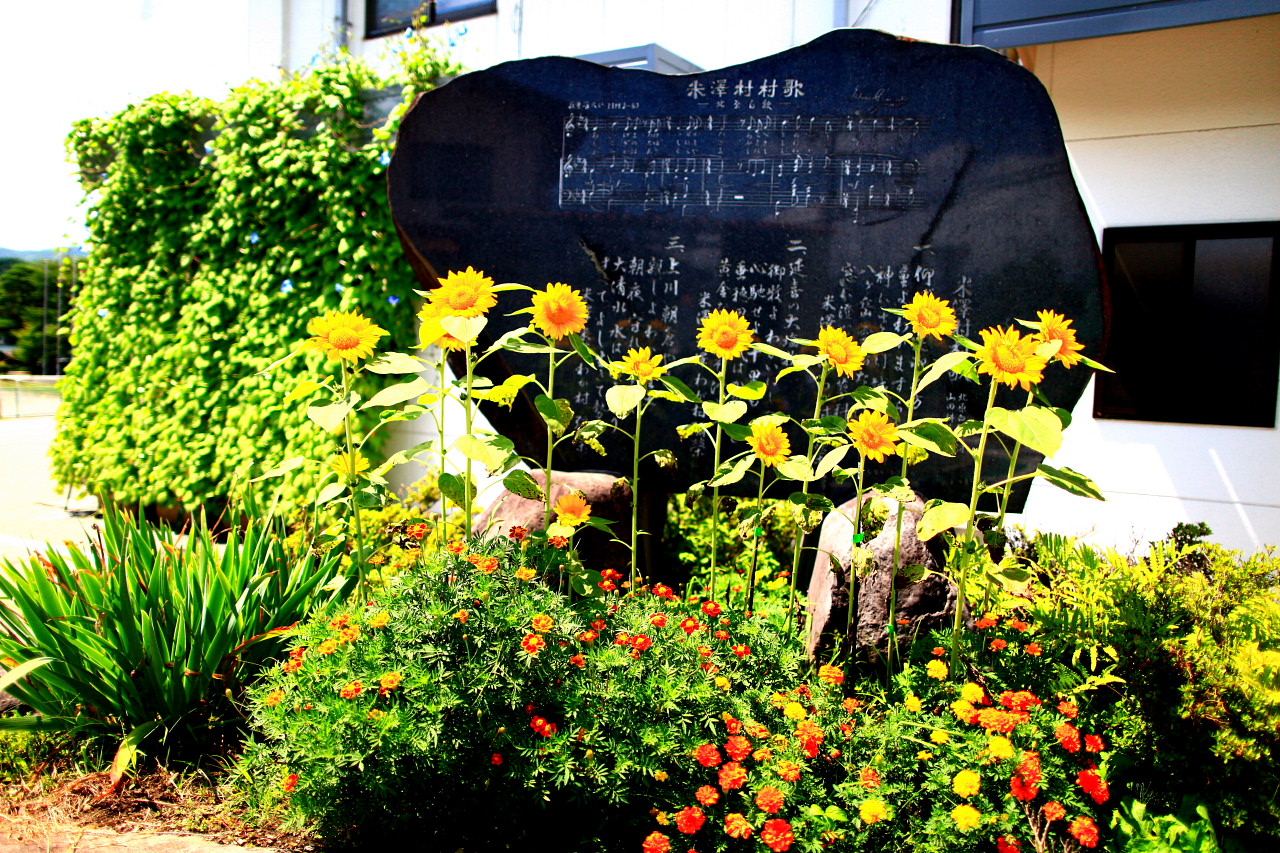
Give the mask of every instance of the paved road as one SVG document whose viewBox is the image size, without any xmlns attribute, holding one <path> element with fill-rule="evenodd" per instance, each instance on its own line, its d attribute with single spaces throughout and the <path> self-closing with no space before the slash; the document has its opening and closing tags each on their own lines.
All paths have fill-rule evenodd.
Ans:
<svg viewBox="0 0 1280 853">
<path fill-rule="evenodd" d="M 51 542 L 55 548 L 66 540 L 83 541 L 94 518 L 77 513 L 96 508 L 96 500 L 73 495 L 68 509 L 66 491 L 59 491 L 51 476 L 48 449 L 55 434 L 56 425 L 53 416 L 0 419 L 0 558 L 22 559 L 34 550 L 45 550 Z"/>
</svg>

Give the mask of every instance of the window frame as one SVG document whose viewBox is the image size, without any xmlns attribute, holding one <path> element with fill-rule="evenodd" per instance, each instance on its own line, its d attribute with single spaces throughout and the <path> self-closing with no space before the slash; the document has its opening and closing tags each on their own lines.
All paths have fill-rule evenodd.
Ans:
<svg viewBox="0 0 1280 853">
<path fill-rule="evenodd" d="M 423 0 L 415 9 L 426 9 L 426 26 L 437 26 L 497 13 L 498 9 L 498 0 L 482 0 L 469 8 L 441 15 L 437 9 L 437 4 L 441 0 Z M 377 9 L 379 0 L 365 0 L 365 39 L 369 40 L 403 32 L 411 23 L 412 18 L 401 19 L 397 18 L 394 22 L 376 26 L 378 19 Z"/>
</svg>

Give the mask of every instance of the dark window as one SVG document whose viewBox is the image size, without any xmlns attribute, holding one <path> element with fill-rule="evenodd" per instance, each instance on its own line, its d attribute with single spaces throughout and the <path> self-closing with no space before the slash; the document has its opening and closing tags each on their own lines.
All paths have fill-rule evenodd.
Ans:
<svg viewBox="0 0 1280 853">
<path fill-rule="evenodd" d="M 1275 428 L 1280 342 L 1280 221 L 1207 225 L 1116 228 L 1104 230 L 1103 254 L 1110 284 L 1112 322 L 1104 362 L 1117 373 L 1098 375 L 1094 415 L 1106 418 Z"/>
<path fill-rule="evenodd" d="M 437 25 L 495 13 L 497 9 L 497 0 L 366 0 L 366 38 L 372 38 L 402 31 L 412 23 L 415 14 L 422 15 L 427 25 Z"/>
<path fill-rule="evenodd" d="M 964 44 L 980 44 L 997 49 L 1206 23 L 1280 12 L 1280 0 L 1106 0 L 953 0 L 953 41 Z"/>
</svg>

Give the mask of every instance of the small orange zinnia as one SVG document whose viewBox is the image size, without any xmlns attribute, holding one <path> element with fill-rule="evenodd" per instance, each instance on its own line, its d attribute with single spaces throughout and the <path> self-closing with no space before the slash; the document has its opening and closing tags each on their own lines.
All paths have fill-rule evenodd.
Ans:
<svg viewBox="0 0 1280 853">
<path fill-rule="evenodd" d="M 1031 385 L 1042 380 L 1047 360 L 1035 353 L 1037 342 L 1033 337 L 1023 337 L 1016 329 L 996 327 L 980 331 L 983 343 L 976 353 L 979 360 L 978 372 L 991 375 L 994 381 L 1013 387 L 1019 385 L 1026 391 L 1030 391 Z"/>
<path fill-rule="evenodd" d="M 330 359 L 354 361 L 371 355 L 378 340 L 389 333 L 356 312 L 328 311 L 323 316 L 311 319 L 306 329 L 313 337 L 304 343 L 303 348 L 325 353 Z"/>
<path fill-rule="evenodd" d="M 661 365 L 662 355 L 653 355 L 649 346 L 639 349 L 631 349 L 624 358 L 616 362 L 612 362 L 608 365 L 612 373 L 616 375 L 620 374 L 633 376 L 641 386 L 656 379 L 666 372 L 666 367 Z"/>
<path fill-rule="evenodd" d="M 897 427 L 884 413 L 871 410 L 863 410 L 857 419 L 849 423 L 848 428 L 853 445 L 864 458 L 877 462 L 883 461 L 887 456 L 894 455 L 899 441 Z"/>
<path fill-rule="evenodd" d="M 766 467 L 776 466 L 789 458 L 791 450 L 788 436 L 778 424 L 753 424 L 751 428 L 752 434 L 746 440 L 757 456 Z"/>
<path fill-rule="evenodd" d="M 1043 342 L 1061 342 L 1058 351 L 1052 358 L 1061 362 L 1064 367 L 1070 368 L 1081 360 L 1080 352 L 1085 346 L 1077 341 L 1076 330 L 1071 327 L 1071 322 L 1062 315 L 1051 311 L 1039 311 L 1040 329 L 1033 337 Z"/>
<path fill-rule="evenodd" d="M 703 320 L 699 332 L 698 344 L 703 350 L 726 359 L 732 359 L 742 354 L 750 346 L 755 336 L 747 321 L 740 313 L 723 310 L 716 310 Z"/>
<path fill-rule="evenodd" d="M 588 314 L 588 307 L 580 292 L 562 283 L 549 283 L 545 291 L 535 292 L 532 298 L 533 308 L 532 324 L 550 339 L 557 341 L 569 334 L 581 332 L 585 327 Z"/>
<path fill-rule="evenodd" d="M 957 328 L 958 324 L 955 312 L 947 301 L 939 299 L 931 293 L 922 292 L 914 295 L 910 303 L 904 306 L 904 316 L 912 325 L 913 331 L 922 337 L 932 336 L 940 340 L 945 335 L 953 334 Z"/>
<path fill-rule="evenodd" d="M 841 376 L 851 377 L 862 368 L 865 356 L 861 346 L 844 330 L 829 326 L 820 331 L 817 342 L 819 354 L 827 358 Z"/>
<path fill-rule="evenodd" d="M 467 270 L 460 272 L 450 272 L 428 296 L 431 303 L 442 307 L 449 315 L 461 317 L 474 317 L 483 315 L 498 302 L 493 290 L 494 280 L 468 266 Z"/>
<path fill-rule="evenodd" d="M 575 492 L 563 496 L 557 502 L 554 508 L 559 523 L 571 527 L 576 527 L 589 520 L 591 513 L 591 506 L 581 494 Z"/>
</svg>

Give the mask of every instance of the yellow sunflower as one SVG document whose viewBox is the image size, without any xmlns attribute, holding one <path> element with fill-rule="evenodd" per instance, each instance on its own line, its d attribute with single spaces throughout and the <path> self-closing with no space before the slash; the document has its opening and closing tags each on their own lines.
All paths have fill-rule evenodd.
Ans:
<svg viewBox="0 0 1280 853">
<path fill-rule="evenodd" d="M 723 310 L 716 310 L 703 320 L 699 333 L 698 343 L 703 350 L 726 359 L 732 359 L 742 354 L 754 340 L 753 331 L 740 313 Z"/>
<path fill-rule="evenodd" d="M 328 467 L 343 477 L 353 477 L 368 470 L 370 466 L 369 460 L 362 454 L 357 451 L 353 456 L 345 452 L 338 453 L 326 460 Z"/>
<path fill-rule="evenodd" d="M 661 365 L 662 355 L 652 355 L 650 347 L 645 347 L 638 350 L 634 349 L 629 350 L 627 355 L 624 359 L 608 364 L 612 373 L 632 376 L 642 385 L 657 378 L 666 372 L 666 367 Z"/>
<path fill-rule="evenodd" d="M 440 336 L 433 340 L 421 339 L 420 343 L 424 348 L 430 346 L 438 346 L 445 350 L 458 351 L 465 349 L 466 343 L 440 328 Z M 437 320 L 447 316 L 452 316 L 445 305 L 428 301 L 418 313 L 418 317 L 425 324 L 433 320 Z"/>
<path fill-rule="evenodd" d="M 493 292 L 494 280 L 475 270 L 469 266 L 464 272 L 450 272 L 429 295 L 430 301 L 444 307 L 444 314 L 462 317 L 474 317 L 483 315 L 498 302 Z"/>
<path fill-rule="evenodd" d="M 788 437 L 781 427 L 775 424 L 752 424 L 752 435 L 746 439 L 748 443 L 765 466 L 770 467 L 776 466 L 789 458 L 791 449 Z"/>
<path fill-rule="evenodd" d="M 591 506 L 581 494 L 571 493 L 560 498 L 554 507 L 558 522 L 570 527 L 576 527 L 586 522 L 591 514 Z"/>
<path fill-rule="evenodd" d="M 896 454 L 896 446 L 899 440 L 896 426 L 884 413 L 871 410 L 863 410 L 857 419 L 848 424 L 848 429 L 853 445 L 864 458 L 877 462 L 883 461 L 888 456 Z"/>
<path fill-rule="evenodd" d="M 1060 341 L 1059 351 L 1052 357 L 1061 362 L 1064 367 L 1070 368 L 1081 360 L 1079 353 L 1085 346 L 1077 341 L 1076 330 L 1071 327 L 1072 321 L 1066 319 L 1063 315 L 1050 311 L 1039 311 L 1038 315 L 1041 325 L 1040 331 L 1031 337 L 1043 342 Z"/>
<path fill-rule="evenodd" d="M 932 336 L 940 340 L 945 335 L 954 334 L 958 325 L 955 313 L 948 302 L 937 298 L 931 293 L 916 293 L 909 304 L 904 306 L 905 316 L 911 323 L 914 332 L 923 337 Z"/>
<path fill-rule="evenodd" d="M 328 311 L 321 317 L 316 317 L 309 321 L 307 330 L 313 337 L 304 343 L 303 347 L 325 353 L 330 359 L 354 361 L 372 355 L 377 341 L 389 333 L 356 312 Z"/>
<path fill-rule="evenodd" d="M 569 334 L 581 332 L 585 327 L 588 314 L 587 305 L 580 292 L 562 283 L 549 283 L 545 291 L 535 292 L 532 298 L 533 308 L 533 325 L 550 338 L 557 341 Z"/>
<path fill-rule="evenodd" d="M 842 376 L 851 377 L 862 367 L 865 356 L 861 346 L 844 330 L 829 326 L 821 330 L 818 337 L 818 349 L 820 354 L 826 357 Z"/>
<path fill-rule="evenodd" d="M 993 381 L 1006 384 L 1012 387 L 1019 385 L 1025 390 L 1029 391 L 1033 383 L 1039 383 L 1043 378 L 1043 372 L 1048 360 L 1035 354 L 1038 341 L 1032 337 L 1023 337 L 1016 329 L 996 327 L 980 331 L 983 343 L 976 353 L 979 360 L 978 372 L 992 375 Z"/>
</svg>

